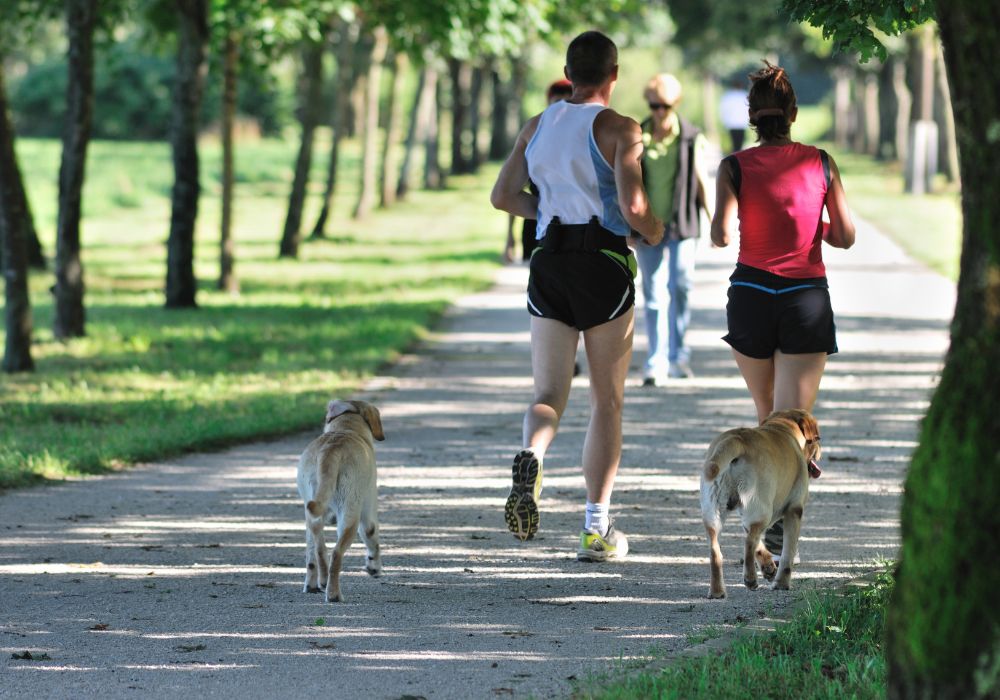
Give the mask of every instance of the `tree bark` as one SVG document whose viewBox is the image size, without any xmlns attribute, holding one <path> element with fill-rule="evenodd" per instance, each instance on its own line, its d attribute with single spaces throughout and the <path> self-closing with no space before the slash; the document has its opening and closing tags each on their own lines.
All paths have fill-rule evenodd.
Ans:
<svg viewBox="0 0 1000 700">
<path fill-rule="evenodd" d="M 223 52 L 223 79 L 221 128 L 222 136 L 222 179 L 220 245 L 220 271 L 217 289 L 234 294 L 239 292 L 239 285 L 235 272 L 235 253 L 232 235 L 232 214 L 234 194 L 234 142 L 233 135 L 237 104 L 237 79 L 239 48 L 239 37 L 235 29 L 230 27 L 226 33 Z"/>
<path fill-rule="evenodd" d="M 351 111 L 351 94 L 357 75 L 353 65 L 353 53 L 357 39 L 357 25 L 353 23 L 343 22 L 339 31 L 336 53 L 336 78 L 333 82 L 334 88 L 334 103 L 330 111 L 332 135 L 326 182 L 321 209 L 311 233 L 311 238 L 316 239 L 324 238 L 326 234 L 326 224 L 331 213 L 337 181 L 340 143 L 350 129 Z"/>
<path fill-rule="evenodd" d="M 84 275 L 82 262 L 80 229 L 82 194 L 85 176 L 87 151 L 90 138 L 93 107 L 93 40 L 97 11 L 97 0 L 66 0 L 66 23 L 68 43 L 67 64 L 68 68 L 65 123 L 63 136 L 61 165 L 59 175 L 59 204 L 57 230 L 53 333 L 58 340 L 85 336 Z"/>
<path fill-rule="evenodd" d="M 397 172 L 398 152 L 403 120 L 402 107 L 402 93 L 405 76 L 409 63 L 407 55 L 402 52 L 396 52 L 393 61 L 392 70 L 393 76 L 388 108 L 389 116 L 383 149 L 381 176 L 381 207 L 389 207 L 395 202 L 397 189 Z"/>
<path fill-rule="evenodd" d="M 22 179 L 17 182 L 18 191 L 18 195 L 21 200 L 21 205 L 25 214 L 25 219 L 27 250 L 29 268 L 40 270 L 48 269 L 43 249 L 37 233 L 31 208 Z"/>
<path fill-rule="evenodd" d="M 470 149 L 468 127 L 470 108 L 470 94 L 472 70 L 468 63 L 454 58 L 449 58 L 448 63 L 451 86 L 451 174 L 462 174 L 472 172 L 471 159 L 467 154 Z"/>
<path fill-rule="evenodd" d="M 409 190 L 410 172 L 412 168 L 413 155 L 416 149 L 417 140 L 422 138 L 426 129 L 426 118 L 427 104 L 432 97 L 427 89 L 429 67 L 425 66 L 420 73 L 412 107 L 404 152 L 404 157 L 400 170 L 396 192 L 397 199 L 404 199 Z"/>
<path fill-rule="evenodd" d="M 1000 207 L 996 194 L 1000 189 L 1000 139 L 996 120 L 1000 110 L 1000 82 L 995 77 L 1000 60 L 1000 42 L 995 5 L 977 0 L 952 0 L 936 4 L 953 101 L 962 178 L 963 242 L 955 312 L 944 370 L 921 429 L 921 436 L 906 479 L 901 518 L 903 544 L 894 593 L 887 614 L 886 658 L 889 676 L 888 698 L 983 698 L 1000 696 L 997 669 L 1000 664 L 1000 606 L 996 606 L 996 593 L 1000 588 L 1000 568 L 996 564 L 1000 549 L 1000 453 L 997 449 L 1000 421 L 996 398 L 1000 393 Z"/>
<path fill-rule="evenodd" d="M 297 155 L 291 192 L 279 250 L 279 257 L 297 258 L 301 237 L 301 227 L 303 210 L 307 192 L 316 127 L 318 126 L 322 94 L 322 63 L 324 48 L 323 41 L 309 41 L 303 48 L 302 60 L 300 117 L 301 129 L 300 147 Z"/>
<path fill-rule="evenodd" d="M 898 58 L 893 61 L 892 72 L 892 81 L 898 107 L 895 120 L 895 148 L 897 160 L 903 163 L 907 162 L 909 154 L 909 125 L 911 121 L 911 116 L 913 100 L 912 95 L 906 80 L 906 59 Z"/>
<path fill-rule="evenodd" d="M 382 70 L 388 47 L 388 34 L 385 27 L 379 26 L 374 29 L 371 59 L 368 71 L 365 100 L 365 112 L 363 134 L 363 144 L 360 193 L 353 215 L 355 219 L 365 218 L 370 212 L 375 202 L 377 177 L 379 108 L 379 102 Z"/>
<path fill-rule="evenodd" d="M 480 166 L 485 159 L 481 142 L 481 134 L 482 100 L 484 77 L 484 71 L 482 67 L 477 67 L 472 70 L 469 105 L 469 140 L 470 144 L 469 157 L 470 172 L 477 172 Z"/>
<path fill-rule="evenodd" d="M 834 90 L 834 138 L 835 144 L 838 148 L 845 149 L 849 147 L 849 138 L 851 131 L 851 120 L 850 113 L 851 101 L 850 94 L 851 90 L 849 72 L 842 67 L 835 69 L 834 74 L 835 85 Z"/>
<path fill-rule="evenodd" d="M 955 121 L 953 116 L 951 95 L 943 53 L 940 43 L 937 41 L 935 66 L 938 92 L 940 99 L 935 101 L 938 108 L 942 130 L 941 146 L 942 152 L 939 161 L 945 164 L 945 172 L 950 182 L 955 183 L 960 183 L 960 171 Z"/>
<path fill-rule="evenodd" d="M 442 96 L 441 84 L 437 70 L 428 73 L 428 87 L 434 98 L 428 101 L 427 123 L 427 132 L 425 144 L 424 188 L 430 190 L 442 189 L 445 185 L 444 174 L 440 164 L 439 140 Z"/>
<path fill-rule="evenodd" d="M 172 207 L 170 228 L 167 249 L 166 308 L 196 307 L 197 282 L 194 271 L 195 226 L 197 218 L 200 190 L 197 140 L 206 64 L 205 55 L 208 38 L 208 0 L 176 0 L 178 19 L 177 73 L 175 78 L 171 134 L 175 180 L 172 192 Z"/>
<path fill-rule="evenodd" d="M 0 61 L 0 255 L 5 286 L 5 350 L 0 370 L 9 373 L 29 371 L 35 369 L 31 354 L 32 318 L 28 285 L 28 264 L 25 220 L 27 216 L 19 191 L 21 176 L 14 149 L 14 134 L 7 103 L 2 61 Z"/>
<path fill-rule="evenodd" d="M 510 93 L 498 70 L 495 66 L 491 73 L 491 94 L 492 98 L 491 131 L 489 154 L 489 159 L 493 161 L 502 160 L 506 158 L 512 149 L 513 139 L 507 127 L 508 123 L 507 115 L 509 111 Z"/>
</svg>

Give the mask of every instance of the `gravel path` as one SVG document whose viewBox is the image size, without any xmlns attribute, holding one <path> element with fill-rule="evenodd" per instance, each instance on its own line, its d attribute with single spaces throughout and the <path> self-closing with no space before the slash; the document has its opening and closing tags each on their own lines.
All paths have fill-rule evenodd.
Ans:
<svg viewBox="0 0 1000 700">
<path fill-rule="evenodd" d="M 574 682 L 645 657 L 652 646 L 679 653 L 707 636 L 765 616 L 781 616 L 795 600 L 795 592 L 747 591 L 739 584 L 739 525 L 731 518 L 723 537 L 729 598 L 707 601 L 707 549 L 699 517 L 696 474 L 704 449 L 717 431 L 754 422 L 752 403 L 723 342 L 725 291 L 735 252 L 704 247 L 696 280 L 692 341 L 697 378 L 654 389 L 641 388 L 636 368 L 626 393 L 624 458 L 612 509 L 620 528 L 629 534 L 632 552 L 624 564 L 586 565 L 574 561 L 577 534 L 582 522 L 583 487 L 578 465 L 587 412 L 587 373 L 577 379 L 559 437 L 547 457 L 540 536 L 525 545 L 515 542 L 504 529 L 502 510 L 530 384 L 524 267 L 503 268 L 492 290 L 460 300 L 431 339 L 371 383 L 362 395 L 381 406 L 387 441 L 377 444 L 385 577 L 371 580 L 363 571 L 363 551 L 357 543 L 348 556 L 342 604 L 326 604 L 320 595 L 301 594 L 304 540 L 294 475 L 297 456 L 314 433 L 146 465 L 119 474 L 0 495 L 0 697 L 189 697 L 470 698 L 564 696 Z M 803 530 L 802 561 L 792 582 L 798 588 L 835 586 L 897 551 L 901 480 L 947 344 L 947 323 L 954 306 L 954 285 L 912 262 L 883 237 L 862 223 L 852 251 L 827 251 L 841 350 L 830 362 L 816 410 L 823 430 L 825 474 L 814 484 Z M 643 337 L 639 332 L 632 367 L 639 368 Z M 324 407 L 317 405 L 317 432 Z"/>
</svg>

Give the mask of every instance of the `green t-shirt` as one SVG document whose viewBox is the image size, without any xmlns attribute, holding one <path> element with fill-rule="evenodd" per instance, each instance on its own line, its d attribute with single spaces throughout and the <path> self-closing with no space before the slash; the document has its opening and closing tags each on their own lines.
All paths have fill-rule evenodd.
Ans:
<svg viewBox="0 0 1000 700">
<path fill-rule="evenodd" d="M 652 126 L 647 126 L 643 134 L 644 152 L 643 161 L 646 188 L 653 214 L 665 222 L 669 222 L 673 216 L 675 186 L 680 164 L 680 150 L 678 146 L 680 123 L 676 113 L 670 116 L 674 122 L 672 133 L 661 141 L 653 141 L 651 132 Z"/>
</svg>

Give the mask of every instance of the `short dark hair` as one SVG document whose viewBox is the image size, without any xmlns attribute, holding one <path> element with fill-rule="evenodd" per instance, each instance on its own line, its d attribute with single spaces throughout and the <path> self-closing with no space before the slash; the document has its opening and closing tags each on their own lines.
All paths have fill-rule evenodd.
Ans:
<svg viewBox="0 0 1000 700">
<path fill-rule="evenodd" d="M 617 64 L 618 54 L 616 45 L 610 38 L 598 31 L 587 31 L 574 38 L 567 49 L 566 64 L 568 75 L 574 85 L 585 86 L 596 86 L 601 84 L 611 76 Z"/>
</svg>

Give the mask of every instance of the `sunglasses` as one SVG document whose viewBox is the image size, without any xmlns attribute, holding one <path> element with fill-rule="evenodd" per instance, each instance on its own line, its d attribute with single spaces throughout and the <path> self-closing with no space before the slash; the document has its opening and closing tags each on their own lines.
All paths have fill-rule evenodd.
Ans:
<svg viewBox="0 0 1000 700">
<path fill-rule="evenodd" d="M 664 110 L 672 109 L 674 105 L 665 103 L 657 102 L 649 102 L 648 105 L 651 111 Z"/>
</svg>

